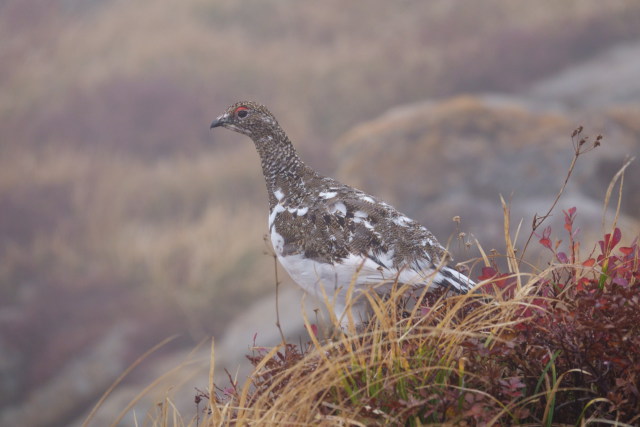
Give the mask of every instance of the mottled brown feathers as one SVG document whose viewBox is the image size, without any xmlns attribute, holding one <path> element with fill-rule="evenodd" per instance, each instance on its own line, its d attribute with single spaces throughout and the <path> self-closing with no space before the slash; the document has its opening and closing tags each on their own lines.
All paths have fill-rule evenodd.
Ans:
<svg viewBox="0 0 640 427">
<path fill-rule="evenodd" d="M 269 197 L 269 232 L 279 260 L 295 281 L 309 291 L 319 295 L 318 286 L 324 286 L 325 290 L 347 286 L 355 273 L 359 276 L 356 282 L 357 289 L 364 289 L 379 281 L 411 281 L 413 285 L 446 286 L 463 293 L 474 284 L 468 278 L 451 268 L 442 266 L 446 261 L 447 253 L 429 231 L 391 206 L 363 192 L 326 177 L 321 176 L 302 162 L 289 139 L 269 110 L 264 106 L 251 102 L 240 102 L 231 106 L 212 123 L 211 127 L 225 127 L 248 136 L 252 139 L 259 154 Z"/>
</svg>

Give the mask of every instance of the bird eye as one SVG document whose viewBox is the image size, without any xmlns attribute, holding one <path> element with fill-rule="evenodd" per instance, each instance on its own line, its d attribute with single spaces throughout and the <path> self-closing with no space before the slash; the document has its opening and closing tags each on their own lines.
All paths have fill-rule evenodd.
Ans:
<svg viewBox="0 0 640 427">
<path fill-rule="evenodd" d="M 236 109 L 236 115 L 240 118 L 245 118 L 248 114 L 248 109 L 245 107 L 240 107 Z"/>
</svg>

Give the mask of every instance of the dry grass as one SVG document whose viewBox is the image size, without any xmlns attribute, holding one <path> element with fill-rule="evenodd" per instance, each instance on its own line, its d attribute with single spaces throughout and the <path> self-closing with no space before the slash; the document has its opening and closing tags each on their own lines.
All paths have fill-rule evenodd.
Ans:
<svg viewBox="0 0 640 427">
<path fill-rule="evenodd" d="M 562 382 L 573 371 L 556 372 L 552 363 L 539 375 L 538 388 L 524 390 L 524 383 L 516 382 L 518 389 L 508 399 L 491 387 L 499 380 L 507 382 L 512 377 L 484 378 L 488 371 L 480 372 L 468 347 L 471 342 L 480 343 L 478 351 L 513 345 L 518 325 L 528 322 L 522 311 L 535 306 L 539 284 L 562 266 L 554 266 L 534 276 L 514 273 L 525 284 L 508 300 L 497 293 L 469 295 L 439 300 L 432 303 L 427 313 L 403 319 L 397 312 L 399 293 L 384 301 L 374 299 L 376 318 L 361 335 L 343 334 L 333 340 L 320 341 L 313 336 L 313 343 L 299 354 L 290 347 L 277 346 L 271 349 L 254 349 L 255 371 L 244 384 L 237 385 L 224 397 L 217 397 L 211 408 L 210 416 L 202 420 L 202 425 L 373 425 L 418 425 L 423 422 L 447 424 L 475 420 L 491 425 L 498 423 L 504 425 L 526 421 L 554 425 L 554 405 L 564 402 L 562 396 L 574 390 Z M 584 411 L 599 402 L 612 402 L 594 393 L 592 398 L 584 403 Z M 470 399 L 487 400 L 474 412 L 474 406 L 461 404 Z M 542 404 L 543 412 L 534 413 L 534 408 Z M 595 417 L 585 418 L 581 422 L 595 422 Z M 482 413 L 492 406 L 493 412 Z M 617 425 L 629 425 L 621 422 L 613 423 Z"/>
<path fill-rule="evenodd" d="M 511 299 L 503 299 L 500 294 L 470 294 L 446 298 L 431 298 L 428 313 L 418 313 L 423 306 L 419 303 L 405 320 L 400 312 L 407 288 L 396 289 L 385 299 L 367 295 L 376 315 L 363 332 L 357 334 L 351 321 L 350 333 L 341 333 L 329 339 L 321 339 L 313 332 L 315 328 L 306 317 L 305 322 L 313 341 L 304 351 L 300 360 L 282 369 L 274 369 L 273 360 L 284 359 L 291 349 L 282 345 L 269 349 L 254 349 L 260 361 L 256 365 L 254 372 L 244 384 L 235 386 L 236 392 L 231 399 L 212 402 L 211 418 L 202 421 L 204 425 L 365 425 L 372 423 L 396 425 L 405 418 L 404 413 L 369 407 L 366 397 L 372 397 L 386 389 L 395 390 L 401 397 L 407 382 L 420 378 L 425 381 L 421 388 L 428 390 L 432 385 L 428 381 L 443 376 L 448 378 L 450 371 L 457 371 L 464 377 L 464 360 L 460 359 L 462 343 L 472 337 L 487 344 L 502 340 L 514 333 L 513 327 L 519 322 L 516 314 L 532 303 L 535 286 L 549 271 L 533 276 L 519 272 L 516 263 L 512 263 L 516 270 L 511 274 L 527 282 Z M 435 386 L 465 387 L 458 384 L 449 384 L 445 382 Z M 430 349 L 440 349 L 437 358 L 432 357 Z M 405 351 L 409 348 L 419 348 L 419 352 Z M 419 297 L 419 302 L 426 298 L 425 293 Z M 473 310 L 461 317 L 473 305 Z M 514 408 L 505 408 L 506 414 Z"/>
<path fill-rule="evenodd" d="M 128 316 L 148 325 L 155 312 L 166 315 L 167 321 L 147 334 L 152 341 L 186 330 L 195 338 L 218 332 L 252 298 L 271 289 L 271 266 L 268 259 L 260 260 L 264 213 L 254 212 L 265 196 L 258 163 L 250 143 L 233 152 L 205 147 L 208 120 L 230 102 L 245 97 L 266 102 L 278 114 L 293 140 L 320 159 L 313 164 L 328 169 L 328 142 L 363 119 L 369 119 L 395 105 L 466 90 L 516 88 L 619 41 L 637 37 L 638 7 L 625 1 L 565 3 L 550 1 L 543 5 L 496 0 L 480 5 L 445 1 L 408 3 L 401 14 L 392 3 L 377 0 L 367 6 L 331 1 L 313 5 L 295 2 L 253 2 L 251 7 L 232 1 L 90 2 L 58 2 L 10 0 L 0 5 L 0 60 L 0 124 L 2 139 L 0 146 L 0 301 L 27 314 L 10 333 L 23 338 L 15 345 L 21 356 L 20 375 L 47 381 L 66 360 L 60 354 L 71 358 L 91 341 L 75 347 L 70 343 L 77 334 L 96 339 L 101 335 L 86 324 L 95 317 L 95 295 L 108 295 L 110 316 Z M 23 381 L 8 399 L 13 403 L 39 385 Z M 61 322 L 57 311 L 69 312 L 68 323 Z M 41 324 L 52 326 L 45 334 Z"/>
<path fill-rule="evenodd" d="M 286 111 L 292 136 L 311 135 L 313 140 L 335 138 L 354 124 L 383 112 L 391 106 L 462 91 L 514 89 L 593 52 L 611 42 L 637 36 L 634 25 L 639 9 L 624 1 L 609 2 L 605 8 L 597 1 L 533 4 L 495 0 L 478 5 L 461 2 L 430 2 L 405 5 L 407 13 L 398 13 L 394 5 L 379 0 L 369 5 L 370 14 L 357 4 L 346 6 L 334 0 L 313 6 L 295 2 L 266 2 L 246 7 L 231 1 L 216 2 L 163 0 L 158 2 L 114 3 L 80 17 L 56 8 L 49 11 L 56 37 L 44 33 L 36 41 L 40 48 L 36 51 L 29 48 L 35 36 L 27 31 L 11 34 L 12 48 L 6 47 L 7 60 L 13 60 L 0 109 L 12 115 L 32 114 L 50 99 L 59 101 L 48 105 L 48 109 L 63 109 L 69 93 L 91 93 L 114 79 L 146 80 L 151 76 L 165 76 L 205 96 L 216 110 L 240 98 L 254 98 L 269 104 L 277 111 Z"/>
<path fill-rule="evenodd" d="M 176 302 L 184 320 L 188 321 L 194 337 L 212 333 L 211 325 L 233 314 L 235 307 L 225 310 L 223 304 L 213 320 L 209 303 L 216 300 L 246 301 L 270 287 L 270 264 L 259 262 L 264 249 L 260 244 L 265 224 L 255 221 L 255 199 L 261 199 L 262 191 L 254 195 L 251 182 L 260 180 L 258 164 L 239 161 L 239 157 L 254 155 L 248 145 L 246 150 L 205 155 L 197 158 L 177 158 L 162 160 L 150 165 L 134 158 L 111 156 L 110 162 L 86 152 L 71 150 L 48 150 L 35 155 L 19 150 L 2 158 L 0 195 L 4 201 L 4 214 L 12 221 L 1 247 L 5 254 L 0 270 L 1 291 L 7 300 L 18 297 L 13 287 L 25 281 L 37 284 L 43 281 L 51 286 L 75 289 L 94 286 L 99 282 L 127 293 L 134 289 L 149 302 L 173 306 Z M 29 176 L 28 181 L 9 172 L 18 169 Z M 237 179 L 230 194 L 228 181 Z M 41 208 L 32 209 L 35 202 Z"/>
<path fill-rule="evenodd" d="M 253 347 L 249 358 L 254 365 L 253 373 L 244 382 L 230 377 L 230 383 L 225 389 L 214 384 L 215 352 L 212 345 L 209 391 L 197 393 L 196 400 L 209 405 L 190 419 L 179 413 L 169 395 L 145 422 L 151 425 L 419 425 L 423 423 L 453 423 L 558 425 L 567 422 L 583 425 L 601 422 L 624 426 L 637 422 L 640 416 L 633 410 L 633 393 L 638 355 L 628 349 L 640 341 L 640 300 L 638 296 L 640 273 L 640 252 L 636 240 L 627 246 L 616 248 L 621 236 L 615 228 L 622 195 L 621 187 L 627 163 L 611 181 L 610 189 L 619 184 L 618 192 L 608 191 L 605 207 L 618 195 L 613 224 L 603 225 L 602 254 L 581 252 L 574 230 L 575 209 L 564 212 L 567 243 L 547 241 L 548 232 L 540 233 L 540 244 L 551 251 L 552 258 L 539 266 L 524 263 L 516 248 L 527 239 L 519 224 L 516 228 L 510 222 L 509 206 L 503 199 L 505 253 L 488 256 L 481 246 L 482 280 L 474 293 L 454 297 L 435 294 L 414 295 L 416 305 L 406 309 L 407 288 L 394 289 L 388 296 L 367 295 L 375 314 L 363 330 L 357 332 L 352 321 L 348 331 L 323 338 L 308 318 L 304 319 L 312 341 L 303 345 L 283 343 L 272 348 Z M 575 157 L 567 174 L 568 179 L 579 156 L 597 146 L 601 138 L 582 143 L 581 129 L 575 131 Z M 497 258 L 506 259 L 507 270 L 501 274 L 495 271 Z M 600 334 L 593 344 L 584 337 Z M 338 319 L 333 319 L 334 328 L 340 332 Z"/>
<path fill-rule="evenodd" d="M 427 423 L 479 423 L 483 425 L 540 424 L 549 426 L 567 422 L 585 425 L 602 422 L 627 427 L 640 419 L 632 404 L 637 363 L 612 357 L 610 349 L 597 350 L 579 333 L 598 334 L 605 343 L 621 334 L 634 343 L 640 341 L 640 331 L 635 319 L 619 320 L 618 309 L 637 314 L 640 266 L 637 238 L 618 253 L 613 251 L 621 236 L 616 224 L 622 192 L 620 187 L 612 225 L 603 225 L 603 231 L 612 230 L 601 243 L 602 256 L 596 262 L 594 251 L 582 258 L 573 228 L 575 209 L 565 211 L 565 229 L 568 235 L 569 262 L 558 241 L 554 246 L 543 237 L 539 243 L 550 249 L 554 259 L 545 267 L 526 265 L 527 271 L 521 270 L 521 258 L 516 255 L 520 225 L 512 232 L 508 205 L 503 200 L 506 273 L 495 276 L 495 259 L 488 258 L 482 248 L 483 278 L 474 293 L 453 297 L 423 293 L 416 298 L 416 304 L 408 314 L 405 307 L 407 288 L 394 289 L 386 298 L 367 294 L 375 314 L 364 330 L 356 333 L 352 318 L 347 332 L 320 339 L 316 325 L 304 318 L 312 341 L 303 347 L 285 343 L 270 349 L 254 347 L 249 357 L 256 369 L 242 385 L 234 381 L 224 390 L 213 385 L 214 353 L 212 349 L 209 393 L 198 395 L 211 399 L 208 415 L 197 421 L 205 425 L 415 425 Z M 576 142 L 576 155 L 568 173 L 568 179 L 582 150 L 590 151 L 594 146 Z M 611 181 L 611 189 L 620 181 L 628 162 Z M 637 356 L 620 347 L 620 357 L 636 360 Z M 603 382 L 612 381 L 616 384 L 606 394 Z M 603 369 L 589 364 L 605 361 Z M 611 302 L 614 310 L 602 316 Z M 611 190 L 605 199 L 605 210 L 610 200 Z M 331 319 L 340 331 L 338 319 Z M 581 128 L 574 133 L 580 139 Z"/>
</svg>

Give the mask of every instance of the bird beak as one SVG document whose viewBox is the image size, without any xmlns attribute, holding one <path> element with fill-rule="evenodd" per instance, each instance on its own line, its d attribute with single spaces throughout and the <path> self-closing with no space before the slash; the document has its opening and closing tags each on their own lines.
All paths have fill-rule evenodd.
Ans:
<svg viewBox="0 0 640 427">
<path fill-rule="evenodd" d="M 228 119 L 228 114 L 223 114 L 215 119 L 211 124 L 210 129 L 212 129 L 216 127 L 222 126 L 227 123 Z"/>
</svg>

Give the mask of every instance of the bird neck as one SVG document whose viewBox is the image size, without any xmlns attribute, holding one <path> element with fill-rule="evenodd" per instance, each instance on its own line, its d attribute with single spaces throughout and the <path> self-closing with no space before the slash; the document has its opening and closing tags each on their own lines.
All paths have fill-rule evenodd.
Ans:
<svg viewBox="0 0 640 427">
<path fill-rule="evenodd" d="M 298 155 L 295 149 L 287 136 L 282 130 L 278 128 L 273 132 L 253 139 L 261 160 L 261 164 L 269 198 L 270 207 L 272 208 L 279 202 L 274 193 L 278 190 L 287 193 L 292 189 L 301 185 L 303 176 L 307 168 Z"/>
</svg>

